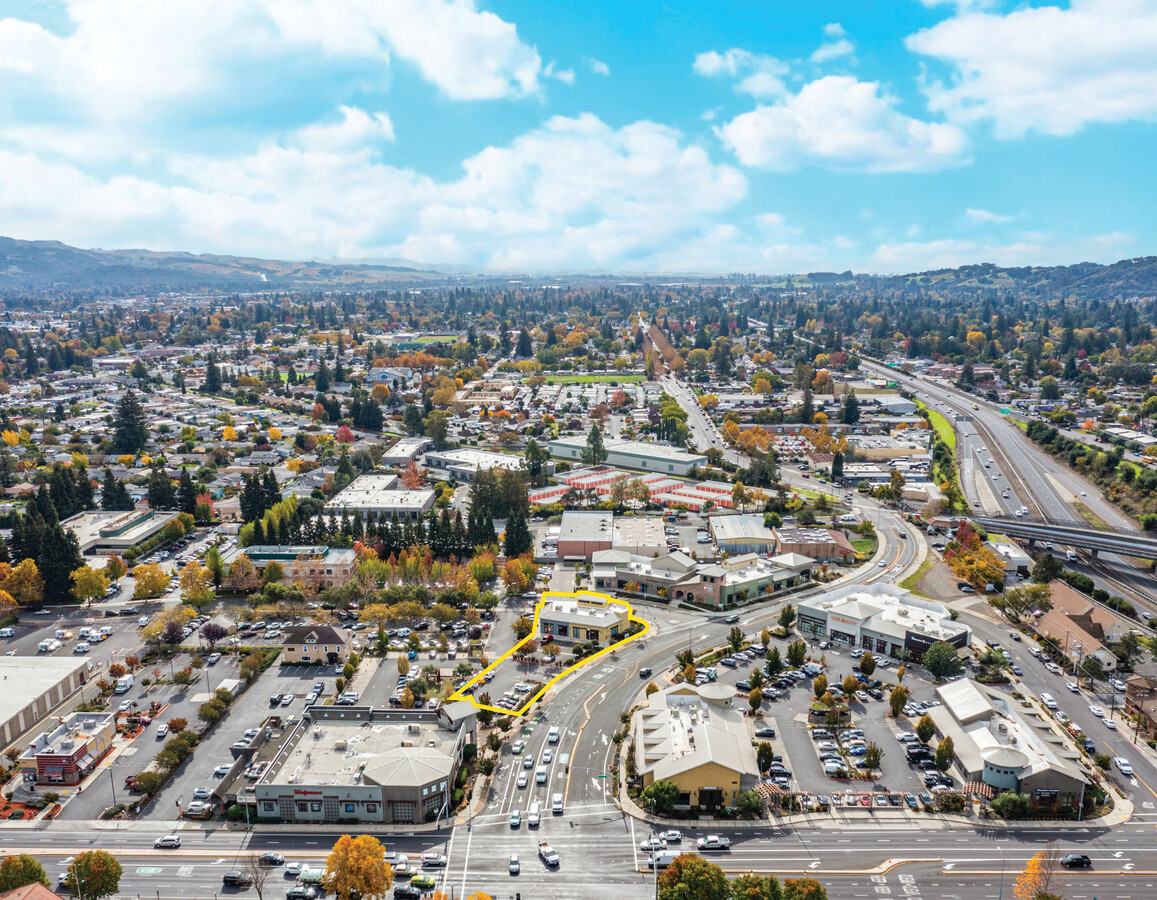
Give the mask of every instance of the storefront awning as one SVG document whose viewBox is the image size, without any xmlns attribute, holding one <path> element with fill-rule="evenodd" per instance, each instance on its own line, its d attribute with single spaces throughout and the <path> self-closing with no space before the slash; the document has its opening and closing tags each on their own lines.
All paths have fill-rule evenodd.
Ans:
<svg viewBox="0 0 1157 900">
<path fill-rule="evenodd" d="M 95 763 L 95 758 L 90 754 L 87 753 L 78 760 L 78 766 L 82 769 L 90 769 Z"/>
</svg>

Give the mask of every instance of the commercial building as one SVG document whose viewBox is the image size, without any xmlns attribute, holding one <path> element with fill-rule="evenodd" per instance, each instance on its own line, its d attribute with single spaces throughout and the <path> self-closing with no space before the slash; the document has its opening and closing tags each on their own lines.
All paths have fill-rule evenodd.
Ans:
<svg viewBox="0 0 1157 900">
<path fill-rule="evenodd" d="M 1051 811 L 1079 810 L 1088 779 L 1077 750 L 1069 746 L 1035 707 L 1025 707 L 1002 692 L 964 678 L 938 688 L 936 692 L 941 704 L 928 710 L 941 738 L 952 737 L 955 760 L 966 782 L 987 786 L 989 795 L 1008 790 L 1028 795 L 1035 809 Z"/>
<path fill-rule="evenodd" d="M 596 641 L 605 644 L 612 644 L 627 634 L 630 624 L 628 606 L 598 595 L 581 593 L 573 596 L 548 595 L 538 615 L 538 638 L 548 635 L 560 640 L 577 642 Z"/>
<path fill-rule="evenodd" d="M 282 659 L 282 663 L 315 663 L 320 662 L 335 664 L 347 661 L 352 643 L 352 632 L 346 629 L 327 625 L 303 625 L 284 628 Z"/>
<path fill-rule="evenodd" d="M 397 476 L 390 474 L 369 474 L 358 477 L 328 503 L 325 509 L 326 515 L 333 514 L 340 517 L 344 513 L 350 515 L 357 511 L 366 523 L 388 522 L 395 519 L 417 521 L 434 505 L 435 491 L 428 489 L 396 489 Z"/>
<path fill-rule="evenodd" d="M 70 530 L 75 533 L 82 555 L 121 555 L 132 546 L 142 544 L 162 531 L 165 525 L 177 518 L 177 512 L 166 512 L 149 509 L 137 509 L 129 511 L 90 511 L 79 513 L 61 522 L 65 530 Z"/>
<path fill-rule="evenodd" d="M 838 559 L 848 561 L 854 558 L 855 550 L 840 530 L 808 527 L 780 527 L 774 529 L 778 553 L 783 554 L 792 553 L 819 560 Z"/>
<path fill-rule="evenodd" d="M 1004 563 L 1006 578 L 1029 575 L 1034 564 L 1034 560 L 1016 544 L 1000 541 L 990 541 L 985 541 L 985 546 L 1000 556 Z"/>
<path fill-rule="evenodd" d="M 751 735 L 741 710 L 734 709 L 734 689 L 719 682 L 699 686 L 682 684 L 660 690 L 647 697 L 645 705 L 635 712 L 633 727 L 636 767 L 644 788 L 659 780 L 672 781 L 681 792 L 676 808 L 685 809 L 697 808 L 706 813 L 723 808 L 734 807 L 742 791 L 756 788 L 759 782 L 757 761 Z"/>
<path fill-rule="evenodd" d="M 478 471 L 504 470 L 523 471 L 523 457 L 475 449 L 455 449 L 443 451 L 427 451 L 424 457 L 424 464 L 433 469 L 441 469 L 458 482 L 471 483 Z M 548 475 L 554 472 L 554 463 L 547 463 L 545 470 Z"/>
<path fill-rule="evenodd" d="M 301 583 L 311 593 L 346 583 L 353 577 L 356 567 L 356 554 L 352 548 L 333 548 L 323 545 L 252 545 L 244 548 L 235 547 L 222 557 L 226 565 L 231 565 L 239 556 L 246 555 L 260 574 L 270 562 L 275 562 L 282 566 L 284 583 Z"/>
<path fill-rule="evenodd" d="M 1130 627 L 1127 620 L 1100 606 L 1064 582 L 1056 580 L 1049 583 L 1051 608 L 1029 621 L 1037 634 L 1055 644 L 1057 650 L 1075 666 L 1080 666 L 1082 660 L 1092 657 L 1098 660 L 1102 669 L 1110 673 L 1116 672 L 1118 665 L 1117 655 L 1107 645 L 1119 642 Z"/>
<path fill-rule="evenodd" d="M 589 560 L 595 552 L 611 549 L 613 536 L 613 516 L 612 512 L 593 511 L 589 512 L 575 511 L 567 511 L 563 513 L 558 538 L 558 558 L 564 560 Z"/>
<path fill-rule="evenodd" d="M 423 437 L 403 437 L 390 447 L 384 451 L 380 463 L 384 466 L 394 465 L 405 467 L 415 460 L 429 448 L 433 446 L 433 442 Z"/>
<path fill-rule="evenodd" d="M 667 551 L 666 537 L 662 519 L 654 516 L 639 516 L 635 517 L 619 517 L 614 521 L 612 547 L 636 555 L 655 557 Z"/>
<path fill-rule="evenodd" d="M 721 553 L 771 555 L 776 552 L 777 539 L 773 530 L 765 525 L 763 515 L 745 514 L 743 515 L 711 516 L 708 521 L 710 530 Z"/>
<path fill-rule="evenodd" d="M 869 435 L 853 434 L 848 436 L 848 440 L 854 452 L 855 458 L 870 461 L 889 461 L 917 455 L 926 455 L 930 452 L 932 431 L 923 429 L 907 429 L 899 434 L 889 435 Z"/>
<path fill-rule="evenodd" d="M 454 781 L 466 745 L 475 742 L 475 711 L 471 703 L 457 702 L 432 710 L 398 710 L 363 707 L 311 707 L 267 762 L 255 786 L 253 800 L 258 818 L 291 823 L 326 823 L 353 822 L 411 826 L 443 818 L 452 811 Z"/>
<path fill-rule="evenodd" d="M 652 558 L 631 554 L 616 548 L 594 554 L 592 561 L 592 579 L 596 589 L 663 601 L 707 604 L 719 609 L 729 606 L 753 603 L 768 599 L 779 592 L 799 586 L 810 580 L 816 561 L 796 554 L 785 554 L 767 559 L 751 554 L 742 554 L 719 563 L 701 563 L 679 550 Z"/>
<path fill-rule="evenodd" d="M 607 454 L 606 464 L 616 467 L 675 475 L 686 475 L 694 467 L 701 467 L 707 464 L 706 456 L 688 453 L 667 444 L 611 439 L 603 441 Z M 586 444 L 586 437 L 567 437 L 548 442 L 548 447 L 552 455 L 567 460 L 581 460 Z"/>
<path fill-rule="evenodd" d="M 96 713 L 71 713 L 52 731 L 38 735 L 19 758 L 23 782 L 44 785 L 76 785 L 92 772 L 103 755 L 111 748 L 116 732 L 116 715 L 111 712 Z"/>
<path fill-rule="evenodd" d="M 86 658 L 45 656 L 33 657 L 0 657 L 0 739 L 5 747 L 12 744 L 26 731 L 34 726 L 63 701 L 82 687 L 91 677 L 92 663 Z"/>
<path fill-rule="evenodd" d="M 1148 738 L 1153 738 L 1157 733 L 1157 678 L 1136 674 L 1126 679 L 1126 689 L 1125 706 L 1127 714 L 1139 717 L 1138 733 L 1143 734 Z"/>
<path fill-rule="evenodd" d="M 529 494 L 530 504 L 537 506 L 563 502 L 567 495 L 610 498 L 616 477 L 626 475 L 632 484 L 637 481 L 646 486 L 650 503 L 666 507 L 681 506 L 696 510 L 707 508 L 731 508 L 732 485 L 713 481 L 695 482 L 682 480 L 659 473 L 647 473 L 629 472 L 609 466 L 575 468 L 555 476 L 557 484 L 531 490 Z"/>
<path fill-rule="evenodd" d="M 935 602 L 916 597 L 906 590 L 893 585 L 876 583 L 861 586 L 849 585 L 822 596 L 801 601 L 797 608 L 798 626 L 801 631 L 846 647 L 862 648 L 878 655 L 919 660 L 933 643 L 946 642 L 958 648 L 968 647 L 972 634 L 968 627 L 952 620 L 947 607 Z"/>
</svg>

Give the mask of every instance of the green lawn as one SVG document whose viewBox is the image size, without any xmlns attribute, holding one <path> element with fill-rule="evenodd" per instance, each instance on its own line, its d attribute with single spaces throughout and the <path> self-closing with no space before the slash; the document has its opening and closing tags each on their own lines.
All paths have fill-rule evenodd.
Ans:
<svg viewBox="0 0 1157 900">
<path fill-rule="evenodd" d="M 956 438 L 954 430 L 947 418 L 940 413 L 930 409 L 922 402 L 917 399 L 917 403 L 920 408 L 926 410 L 934 430 L 944 443 L 947 444 L 955 456 L 956 444 Z"/>
<path fill-rule="evenodd" d="M 918 583 L 931 569 L 935 563 L 934 559 L 929 558 L 922 563 L 918 570 L 900 582 L 899 586 L 914 593 L 924 596 L 917 588 Z"/>
<path fill-rule="evenodd" d="M 597 375 L 563 374 L 561 375 L 550 375 L 545 378 L 547 384 L 596 383 L 609 383 L 616 382 L 621 384 L 630 383 L 635 383 L 643 381 L 643 376 L 634 374 L 626 375 Z"/>
</svg>

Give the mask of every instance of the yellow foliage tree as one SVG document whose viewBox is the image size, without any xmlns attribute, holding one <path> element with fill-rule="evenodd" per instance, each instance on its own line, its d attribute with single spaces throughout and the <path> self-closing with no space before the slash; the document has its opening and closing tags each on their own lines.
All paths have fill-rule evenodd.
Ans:
<svg viewBox="0 0 1157 900">
<path fill-rule="evenodd" d="M 87 601 L 90 603 L 105 596 L 109 583 L 104 569 L 95 569 L 88 565 L 84 565 L 71 572 L 70 577 L 73 583 L 71 590 L 73 597 L 81 602 Z"/>
<path fill-rule="evenodd" d="M 15 599 L 6 591 L 0 589 L 0 617 L 6 617 L 15 614 L 17 610 L 17 605 Z"/>
<path fill-rule="evenodd" d="M 24 606 L 42 601 L 43 595 L 44 582 L 36 564 L 32 559 L 24 559 L 14 568 L 4 581 L 3 588 L 19 605 Z"/>
<path fill-rule="evenodd" d="M 1018 900 L 1035 900 L 1043 896 L 1047 897 L 1054 895 L 1058 873 L 1059 860 L 1056 853 L 1051 849 L 1036 853 L 1026 864 L 1025 868 L 1017 878 L 1013 888 L 1013 896 Z"/>
<path fill-rule="evenodd" d="M 391 886 L 393 874 L 392 869 L 385 861 L 383 845 L 371 835 L 363 834 L 355 838 L 348 835 L 341 836 L 335 844 L 327 858 L 325 870 L 325 886 L 341 900 L 348 900 L 355 892 L 367 900 L 377 900 L 384 897 Z"/>
<path fill-rule="evenodd" d="M 167 589 L 169 582 L 169 576 L 158 563 L 149 563 L 136 566 L 131 572 L 135 582 L 134 599 L 145 599 L 159 596 Z"/>
<path fill-rule="evenodd" d="M 115 555 L 108 558 L 104 569 L 106 577 L 112 582 L 116 582 L 127 573 L 127 567 L 122 558 Z"/>
<path fill-rule="evenodd" d="M 271 440 L 282 440 L 282 433 L 280 429 L 276 427 L 270 427 L 267 431 L 268 435 Z"/>
<path fill-rule="evenodd" d="M 19 436 L 16 431 L 8 430 L 7 429 L 0 433 L 0 437 L 7 446 L 14 447 L 18 445 L 20 441 Z"/>
<path fill-rule="evenodd" d="M 230 442 L 237 440 L 237 431 L 231 426 L 226 426 L 223 430 L 223 440 Z"/>
</svg>

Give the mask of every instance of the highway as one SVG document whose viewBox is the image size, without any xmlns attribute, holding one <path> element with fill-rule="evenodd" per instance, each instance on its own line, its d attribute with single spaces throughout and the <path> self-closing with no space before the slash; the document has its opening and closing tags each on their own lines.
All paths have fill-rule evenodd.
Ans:
<svg viewBox="0 0 1157 900">
<path fill-rule="evenodd" d="M 957 457 L 961 467 L 961 484 L 972 509 L 983 513 L 1011 515 L 1023 505 L 1031 515 L 1088 526 L 1075 504 L 1080 503 L 1113 528 L 1137 530 L 1137 523 L 1102 496 L 1101 490 L 1035 446 L 1024 433 L 988 401 L 959 390 L 941 380 L 926 377 L 914 378 L 874 362 L 865 361 L 864 367 L 875 374 L 893 379 L 947 417 L 957 416 Z M 1157 614 L 1157 581 L 1131 559 L 1103 551 L 1098 554 L 1098 563 L 1084 569 L 1100 586 L 1142 605 L 1149 614 Z M 994 462 L 989 470 L 982 465 L 990 457 Z M 1009 499 L 1000 495 L 1004 488 L 1009 489 Z M 990 479 L 996 472 L 1001 475 L 995 482 Z"/>
</svg>

